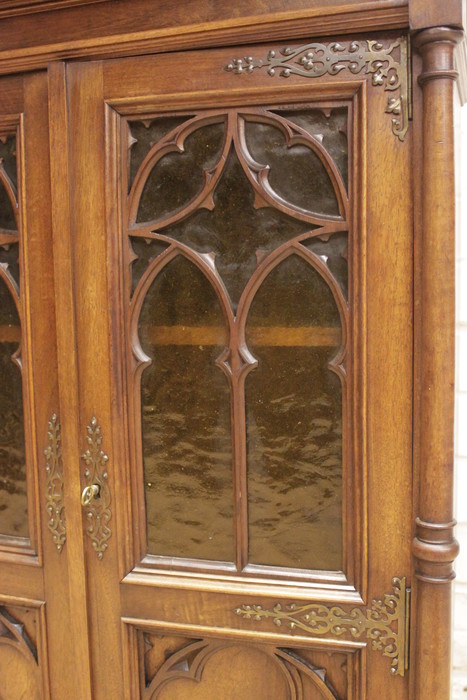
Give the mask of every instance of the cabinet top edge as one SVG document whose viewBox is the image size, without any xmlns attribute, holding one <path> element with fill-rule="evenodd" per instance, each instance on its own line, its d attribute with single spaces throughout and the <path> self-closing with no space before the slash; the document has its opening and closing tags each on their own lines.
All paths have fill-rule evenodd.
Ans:
<svg viewBox="0 0 467 700">
<path fill-rule="evenodd" d="M 463 13 L 467 0 L 382 0 L 289 0 L 286 11 L 282 0 L 239 0 L 235 3 L 213 3 L 200 0 L 182 0 L 176 4 L 168 0 L 0 0 L 0 75 L 43 69 L 56 60 L 115 58 L 134 55 L 277 41 L 288 41 L 305 38 L 369 33 L 395 30 L 414 31 L 433 26 L 463 27 Z"/>
<path fill-rule="evenodd" d="M 369 33 L 409 28 L 408 0 L 290 0 L 283 12 L 283 0 L 239 0 L 235 3 L 217 3 L 214 10 L 199 0 L 185 0 L 178 4 L 163 0 L 48 0 L 33 0 L 32 6 L 19 0 L 0 0 L 0 74 L 43 69 L 51 62 L 56 60 L 114 58 L 135 55 L 227 46 L 249 43 L 260 43 L 326 36 Z M 22 6 L 29 6 L 30 13 L 18 14 Z"/>
</svg>

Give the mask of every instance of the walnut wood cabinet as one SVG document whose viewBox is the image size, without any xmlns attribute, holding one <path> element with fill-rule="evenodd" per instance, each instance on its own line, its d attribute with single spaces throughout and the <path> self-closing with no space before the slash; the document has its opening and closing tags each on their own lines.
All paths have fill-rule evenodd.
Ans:
<svg viewBox="0 0 467 700">
<path fill-rule="evenodd" d="M 447 700 L 450 696 L 450 587 L 457 548 L 452 510 L 452 426 L 454 267 L 453 94 L 463 59 L 463 6 L 459 0 L 302 1 L 178 2 L 138 0 L 0 0 L 0 697 L 5 700 L 71 697 L 80 700 L 223 698 L 295 700 Z"/>
</svg>

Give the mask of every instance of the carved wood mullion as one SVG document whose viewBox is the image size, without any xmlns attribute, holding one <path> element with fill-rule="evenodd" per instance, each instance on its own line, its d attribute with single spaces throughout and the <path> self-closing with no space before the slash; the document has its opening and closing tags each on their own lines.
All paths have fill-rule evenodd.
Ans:
<svg viewBox="0 0 467 700">
<path fill-rule="evenodd" d="M 451 582 L 454 576 L 452 565 L 459 549 L 453 534 L 453 447 L 452 442 L 454 366 L 454 278 L 455 262 L 454 247 L 453 88 L 457 74 L 454 68 L 454 50 L 463 33 L 443 26 L 423 31 L 415 36 L 414 43 L 422 57 L 422 72 L 419 79 L 423 94 L 422 166 L 421 177 L 421 270 L 419 296 L 421 306 L 420 335 L 418 339 L 420 360 L 419 389 L 420 440 L 419 451 L 419 501 L 413 549 L 416 584 L 416 609 L 413 629 L 416 636 L 415 672 L 415 699 L 436 698 L 442 700 L 450 699 L 450 636 Z"/>
</svg>

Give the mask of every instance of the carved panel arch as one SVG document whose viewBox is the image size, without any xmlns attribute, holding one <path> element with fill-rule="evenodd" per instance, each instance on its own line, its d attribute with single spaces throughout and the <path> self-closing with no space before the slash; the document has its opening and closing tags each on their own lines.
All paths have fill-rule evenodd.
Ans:
<svg viewBox="0 0 467 700">
<path fill-rule="evenodd" d="M 34 634 L 40 635 L 42 631 L 39 627 L 39 622 L 43 621 L 36 610 L 0 606 L 0 655 L 1 693 L 2 700 L 19 700 L 26 697 L 31 700 L 39 700 L 43 695 L 43 658 L 38 652 L 36 645 L 29 635 L 23 620 L 23 614 L 27 619 L 29 615 L 28 628 L 32 629 Z"/>
<path fill-rule="evenodd" d="M 267 698 L 274 696 L 286 700 L 304 700 L 308 695 L 305 683 L 310 683 L 314 691 L 313 696 L 317 700 L 339 700 L 339 697 L 326 678 L 326 669 L 313 666 L 310 662 L 300 657 L 299 652 L 277 647 L 250 645 L 212 639 L 204 640 L 191 641 L 168 657 L 147 685 L 143 692 L 143 700 L 154 700 L 172 697 L 187 697 L 177 694 L 177 681 L 185 694 L 188 690 L 187 680 L 193 689 L 190 694 L 191 697 L 202 697 L 216 677 L 216 668 L 221 656 L 228 654 L 232 677 L 237 677 L 242 665 L 248 663 L 248 671 L 244 667 L 240 680 L 236 686 L 232 698 L 245 691 L 249 693 L 248 697 Z M 261 662 L 261 656 L 270 673 L 263 675 L 258 672 L 256 687 L 255 682 L 254 665 L 255 661 Z M 227 687 L 223 692 L 230 697 Z M 265 686 L 265 677 L 269 680 Z M 202 688 L 206 683 L 208 688 Z"/>
</svg>

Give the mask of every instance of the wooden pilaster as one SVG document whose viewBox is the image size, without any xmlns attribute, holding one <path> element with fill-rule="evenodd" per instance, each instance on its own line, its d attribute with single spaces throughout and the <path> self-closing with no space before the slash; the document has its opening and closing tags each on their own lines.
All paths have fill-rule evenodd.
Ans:
<svg viewBox="0 0 467 700">
<path fill-rule="evenodd" d="M 458 552 L 458 545 L 453 535 L 453 444 L 454 338 L 455 301 L 454 288 L 455 254 L 454 217 L 453 89 L 457 74 L 454 68 L 454 48 L 463 36 L 461 31 L 445 27 L 426 29 L 415 36 L 414 43 L 422 58 L 422 71 L 419 80 L 423 93 L 423 105 L 421 229 L 421 274 L 419 294 L 421 299 L 420 337 L 417 350 L 419 354 L 420 444 L 418 452 L 420 476 L 419 505 L 413 549 L 415 565 L 416 601 L 413 630 L 416 636 L 415 673 L 415 700 L 450 700 L 450 631 L 451 583 L 454 576 L 452 564 Z"/>
</svg>

